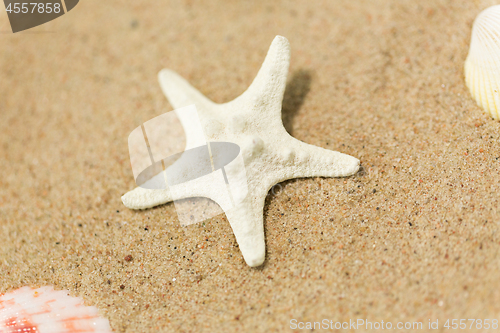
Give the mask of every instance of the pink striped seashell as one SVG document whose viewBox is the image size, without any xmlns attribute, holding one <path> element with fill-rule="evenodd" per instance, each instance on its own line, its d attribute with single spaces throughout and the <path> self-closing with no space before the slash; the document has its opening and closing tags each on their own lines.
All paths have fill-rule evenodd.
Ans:
<svg viewBox="0 0 500 333">
<path fill-rule="evenodd" d="M 0 296 L 0 333 L 85 333 L 96 332 L 105 333 L 112 332 L 108 320 L 100 317 L 97 308 L 90 306 L 85 306 L 81 298 L 68 296 L 67 291 L 56 291 L 51 287 L 43 287 L 36 289 L 29 287 L 24 287 Z"/>
</svg>

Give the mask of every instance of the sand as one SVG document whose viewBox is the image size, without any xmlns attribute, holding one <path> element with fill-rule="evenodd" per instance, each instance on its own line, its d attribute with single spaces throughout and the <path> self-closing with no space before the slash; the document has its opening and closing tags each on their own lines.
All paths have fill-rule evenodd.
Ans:
<svg viewBox="0 0 500 333">
<path fill-rule="evenodd" d="M 300 322 L 365 320 L 391 322 L 438 321 L 441 332 L 446 319 L 495 319 L 500 315 L 500 262 L 499 203 L 500 175 L 499 122 L 491 119 L 475 104 L 464 83 L 463 66 L 468 50 L 472 21 L 478 13 L 496 1 L 397 1 L 212 1 L 85 1 L 61 18 L 27 31 L 11 34 L 5 11 L 0 16 L 0 294 L 25 285 L 52 285 L 97 307 L 116 332 L 289 332 L 292 318 Z M 217 102 L 229 101 L 243 92 L 253 80 L 275 35 L 288 37 L 293 52 L 283 111 L 284 125 L 293 136 L 305 142 L 355 156 L 362 161 L 362 171 L 352 177 L 296 179 L 282 183 L 269 193 L 264 212 L 267 250 L 266 263 L 257 269 L 246 266 L 224 214 L 189 227 L 180 227 L 173 203 L 140 212 L 125 208 L 119 197 L 134 187 L 127 146 L 128 133 L 143 122 L 172 109 L 160 89 L 155 75 L 164 67 L 177 71 L 208 97 Z"/>
</svg>

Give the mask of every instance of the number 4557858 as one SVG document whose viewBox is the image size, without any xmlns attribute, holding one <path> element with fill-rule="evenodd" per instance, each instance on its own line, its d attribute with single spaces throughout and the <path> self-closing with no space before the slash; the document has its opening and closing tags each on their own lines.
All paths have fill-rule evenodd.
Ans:
<svg viewBox="0 0 500 333">
<path fill-rule="evenodd" d="M 450 329 L 470 329 L 474 328 L 479 329 L 499 329 L 499 323 L 497 319 L 483 319 L 485 320 L 477 319 L 452 319 L 450 324 L 450 319 L 448 319 L 443 327 Z"/>
<path fill-rule="evenodd" d="M 56 13 L 61 13 L 61 4 L 59 3 L 13 3 L 15 4 L 10 3 L 5 10 L 9 13 L 41 13 L 39 14 L 45 13 L 49 14 L 53 12 Z"/>
</svg>

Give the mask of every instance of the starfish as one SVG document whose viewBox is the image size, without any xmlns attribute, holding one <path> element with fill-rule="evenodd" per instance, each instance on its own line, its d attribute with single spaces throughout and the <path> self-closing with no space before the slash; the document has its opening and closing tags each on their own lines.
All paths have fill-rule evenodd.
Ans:
<svg viewBox="0 0 500 333">
<path fill-rule="evenodd" d="M 171 70 L 163 69 L 158 75 L 161 88 L 172 106 L 176 109 L 195 104 L 208 141 L 213 142 L 228 142 L 237 144 L 241 149 L 246 172 L 248 194 L 237 206 L 225 212 L 245 261 L 251 267 L 261 266 L 265 259 L 265 241 L 263 221 L 263 210 L 266 196 L 271 187 L 278 183 L 289 179 L 308 177 L 345 177 L 355 174 L 359 168 L 359 160 L 351 156 L 305 143 L 294 138 L 287 132 L 282 123 L 281 111 L 290 59 L 290 48 L 288 40 L 281 36 L 276 36 L 272 43 L 262 66 L 253 82 L 245 92 L 231 102 L 220 104 L 212 102 L 180 76 Z M 145 209 L 172 201 L 172 197 L 168 189 L 154 190 L 138 187 L 122 196 L 122 202 L 130 209 Z M 217 198 L 210 193 L 209 186 L 194 186 L 183 194 L 187 197 L 207 197 L 217 202 Z"/>
</svg>

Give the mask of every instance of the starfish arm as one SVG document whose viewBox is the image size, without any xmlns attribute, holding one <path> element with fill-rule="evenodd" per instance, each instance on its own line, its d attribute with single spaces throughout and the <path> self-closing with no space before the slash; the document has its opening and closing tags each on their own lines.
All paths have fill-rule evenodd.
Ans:
<svg viewBox="0 0 500 333">
<path fill-rule="evenodd" d="M 265 194 L 258 194 L 249 190 L 247 197 L 235 207 L 226 211 L 226 216 L 230 224 L 239 246 L 239 248 L 247 264 L 252 267 L 256 267 L 262 265 L 265 259 L 265 241 L 263 221 L 263 211 L 265 199 Z"/>
<path fill-rule="evenodd" d="M 222 172 L 218 170 L 207 175 L 179 184 L 162 189 L 152 189 L 145 187 L 138 187 L 122 196 L 122 200 L 126 207 L 133 209 L 146 209 L 173 201 L 188 198 L 201 197 L 208 198 L 218 203 L 220 207 L 224 210 L 230 209 L 232 206 L 230 197 L 227 191 L 226 183 L 225 183 Z M 152 178 L 149 182 L 156 183 L 163 181 L 163 172 Z"/>
<path fill-rule="evenodd" d="M 127 208 L 132 209 L 145 209 L 150 208 L 170 202 L 172 199 L 170 195 L 170 191 L 167 189 L 160 190 L 158 189 L 154 190 L 137 187 L 133 190 L 128 192 L 121 197 L 122 201 Z"/>
<path fill-rule="evenodd" d="M 157 76 L 162 90 L 165 95 L 174 109 L 176 109 L 190 105 L 194 103 L 198 110 L 202 111 L 210 109 L 216 104 L 207 98 L 177 73 L 168 69 L 162 69 Z"/>
<path fill-rule="evenodd" d="M 356 158 L 349 155 L 308 144 L 293 138 L 284 146 L 288 147 L 282 151 L 285 160 L 282 170 L 278 172 L 280 177 L 279 181 L 295 178 L 310 177 L 344 177 L 352 175 L 358 171 L 360 166 L 360 161 Z"/>
<path fill-rule="evenodd" d="M 280 36 L 276 36 L 273 41 L 269 49 L 265 59 L 257 75 L 248 89 L 239 97 L 234 101 L 248 101 L 254 105 L 254 109 L 258 109 L 264 106 L 266 111 L 272 110 L 281 121 L 281 105 L 285 89 L 290 60 L 290 46 L 288 40 L 284 37 Z"/>
</svg>

